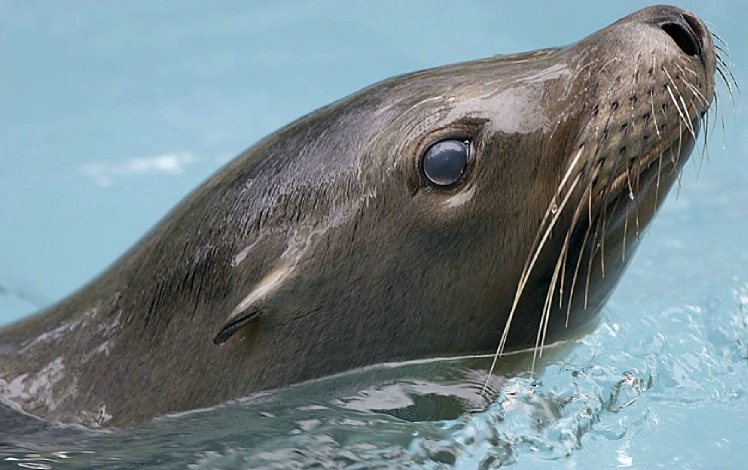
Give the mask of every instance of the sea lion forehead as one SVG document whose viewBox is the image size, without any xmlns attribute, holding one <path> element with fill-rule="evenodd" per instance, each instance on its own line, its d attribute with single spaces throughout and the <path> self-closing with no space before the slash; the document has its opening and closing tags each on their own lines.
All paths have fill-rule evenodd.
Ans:
<svg viewBox="0 0 748 470">
<path fill-rule="evenodd" d="M 479 131 L 482 125 L 491 122 L 492 131 L 500 130 L 507 133 L 526 132 L 547 128 L 553 120 L 538 101 L 542 99 L 547 82 L 571 77 L 572 73 L 563 61 L 552 60 L 558 49 L 545 49 L 531 52 L 455 64 L 408 74 L 384 81 L 362 92 L 360 98 L 355 95 L 347 105 L 363 110 L 368 108 L 367 116 L 374 116 L 373 126 L 383 126 L 372 134 L 370 150 L 375 152 L 385 146 L 389 153 L 397 146 L 396 154 L 419 155 L 430 145 L 442 138 L 470 138 Z M 385 156 L 380 162 L 392 166 Z M 393 133 L 399 135 L 398 139 L 390 139 Z M 390 158 L 399 159 L 393 153 Z"/>
</svg>

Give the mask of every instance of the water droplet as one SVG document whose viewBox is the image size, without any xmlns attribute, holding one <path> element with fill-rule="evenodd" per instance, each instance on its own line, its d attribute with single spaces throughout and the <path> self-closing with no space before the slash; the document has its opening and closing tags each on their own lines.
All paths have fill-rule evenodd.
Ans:
<svg viewBox="0 0 748 470">
<path fill-rule="evenodd" d="M 556 201 L 555 198 L 554 199 L 551 203 L 550 208 L 552 214 L 556 214 L 558 211 L 558 206 Z"/>
</svg>

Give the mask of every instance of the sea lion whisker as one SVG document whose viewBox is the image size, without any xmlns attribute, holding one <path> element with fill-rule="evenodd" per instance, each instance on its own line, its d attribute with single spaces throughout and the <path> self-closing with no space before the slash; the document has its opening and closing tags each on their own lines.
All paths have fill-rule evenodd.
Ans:
<svg viewBox="0 0 748 470">
<path fill-rule="evenodd" d="M 734 64 L 730 58 L 729 64 L 721 55 L 717 55 L 716 70 L 727 92 L 734 111 L 736 110 L 735 95 L 736 93 L 741 91 L 739 83 L 734 75 L 732 71 Z M 716 90 L 713 95 L 713 96 L 717 95 Z"/>
<path fill-rule="evenodd" d="M 560 195 L 565 185 L 573 170 L 576 166 L 584 149 L 584 144 L 578 150 L 569 165 L 557 188 L 556 192 L 545 212 L 534 241 L 531 248 L 530 253 L 535 253 L 534 257 L 529 258 L 524 267 L 520 278 L 520 282 L 517 294 L 515 296 L 515 303 L 519 299 L 530 272 L 541 250 L 563 207 L 573 191 L 576 185 L 576 181 L 567 192 L 563 199 L 561 206 L 556 203 L 556 197 Z M 546 224 L 547 221 L 550 224 L 544 233 L 543 229 Z M 576 179 L 580 178 L 581 173 L 578 173 Z"/>
<path fill-rule="evenodd" d="M 630 108 L 629 119 L 630 127 L 635 133 L 639 124 L 637 118 L 637 109 L 638 95 L 637 86 L 639 86 L 639 67 L 637 67 L 634 76 L 634 81 L 633 86 L 629 95 L 629 110 Z M 628 136 L 629 125 L 626 129 L 626 136 Z M 641 61 L 640 60 L 641 56 L 639 54 L 637 62 Z"/>
<path fill-rule="evenodd" d="M 554 212 L 551 220 L 543 232 L 542 224 L 540 228 L 542 235 L 540 243 L 531 251 L 517 289 L 511 311 L 510 312 L 499 347 L 499 351 L 503 351 L 503 347 L 511 325 L 511 320 L 515 311 L 520 298 L 523 292 L 530 275 L 541 252 L 556 223 L 574 190 L 581 179 L 582 174 L 577 174 L 561 203 Z"/>
<path fill-rule="evenodd" d="M 730 69 L 726 66 L 719 66 L 719 63 L 716 70 L 720 76 L 727 90 L 734 110 L 736 106 L 734 99 L 733 84 L 736 91 L 741 92 L 737 81 L 733 75 Z"/>
<path fill-rule="evenodd" d="M 608 210 L 607 212 L 608 202 L 616 179 L 614 175 L 618 174 L 622 164 L 625 166 L 624 159 L 619 156 L 613 157 L 615 162 L 609 172 L 610 175 L 602 192 L 602 197 L 605 201 L 604 208 L 600 219 L 602 223 L 602 230 L 600 240 L 600 250 L 601 254 L 600 258 L 601 266 L 601 276 L 605 278 L 605 239 L 604 234 L 606 231 L 607 218 Z"/>
<path fill-rule="evenodd" d="M 629 166 L 627 165 L 625 170 L 626 178 L 626 184 L 628 188 L 629 192 L 629 198 L 633 198 L 634 194 L 635 194 L 634 187 L 631 177 L 631 172 L 633 169 Z"/>
<path fill-rule="evenodd" d="M 651 114 L 654 124 L 654 128 L 658 139 L 662 138 L 660 131 L 660 128 L 657 121 L 657 113 L 655 107 L 654 99 L 654 95 L 651 91 L 649 95 L 650 98 Z M 654 57 L 652 67 L 654 70 Z"/>
<path fill-rule="evenodd" d="M 635 231 L 637 243 L 641 243 L 641 228 L 640 219 L 639 206 L 636 202 L 640 196 L 640 190 L 641 172 L 635 172 L 633 182 L 634 190 L 633 195 L 630 196 L 627 207 L 626 222 L 628 224 L 629 210 L 632 204 L 634 205 Z M 626 241 L 626 237 L 624 237 L 623 244 L 624 253 L 625 253 Z M 625 254 L 623 258 L 625 260 Z"/>
<path fill-rule="evenodd" d="M 566 262 L 569 253 L 568 249 L 571 237 L 578 227 L 588 199 L 588 193 L 592 194 L 595 179 L 600 168 L 600 164 L 593 173 L 585 190 L 580 197 L 580 201 L 575 210 L 568 230 L 567 231 L 562 249 L 566 250 L 565 257 L 562 269 L 560 285 L 559 308 L 563 308 L 563 298 L 565 282 Z M 573 280 L 569 294 L 568 304 L 571 305 L 571 300 L 573 293 L 575 279 Z M 581 259 L 584 246 L 583 242 L 577 258 Z M 588 226 L 587 233 L 589 233 L 589 223 L 591 220 L 591 212 L 588 212 Z M 566 324 L 568 327 L 568 316 L 569 308 L 567 314 Z M 576 278 L 576 269 L 574 275 Z"/>
<path fill-rule="evenodd" d="M 622 241 L 622 245 L 621 262 L 625 262 L 626 245 L 628 230 L 628 222 L 629 218 L 630 204 L 626 204 L 626 214 L 624 220 L 624 228 Z M 633 190 L 630 188 L 630 194 L 633 194 Z M 628 174 L 628 169 L 627 172 Z M 627 178 L 628 180 L 628 175 Z"/>
<path fill-rule="evenodd" d="M 573 297 L 579 270 L 583 256 L 584 251 L 591 232 L 592 222 L 591 218 L 589 218 L 585 232 L 576 262 L 569 293 L 569 297 L 567 301 L 567 309 L 566 314 L 565 327 L 568 327 Z M 589 193 L 589 197 L 591 198 L 592 192 L 592 186 L 591 183 L 585 193 Z M 583 208 L 585 198 L 584 196 L 580 202 L 580 208 Z M 587 302 L 585 297 L 584 305 L 586 306 Z"/>
<path fill-rule="evenodd" d="M 716 51 L 715 58 L 716 64 L 717 66 L 730 64 L 735 65 L 728 50 L 722 47 L 715 43 L 715 53 Z"/>
<path fill-rule="evenodd" d="M 680 192 L 682 188 L 682 181 L 683 169 L 681 168 L 677 173 L 677 182 L 676 197 L 676 201 L 678 200 Z"/>
<path fill-rule="evenodd" d="M 691 133 L 695 140 L 696 136 L 695 130 L 692 127 L 690 122 L 687 118 L 687 110 L 685 107 L 685 103 L 683 103 L 684 108 L 682 109 L 671 88 L 669 84 L 666 87 L 671 99 L 677 110 L 682 122 L 686 125 L 688 129 Z M 662 69 L 667 76 L 673 86 L 678 93 L 679 97 L 683 98 L 682 97 L 675 82 L 668 72 L 666 68 L 663 67 Z"/>
<path fill-rule="evenodd" d="M 540 243 L 536 249 L 532 251 L 519 282 L 517 290 L 498 345 L 494 355 L 492 363 L 489 370 L 488 377 L 492 375 L 499 357 L 503 354 L 511 325 L 521 296 L 527 281 L 537 259 L 551 231 L 562 212 L 566 204 L 581 178 L 581 175 L 577 175 L 573 181 L 566 195 L 554 213 L 553 217 L 544 233 Z M 488 385 L 488 378 L 481 392 L 482 397 Z M 541 224 L 540 230 L 543 230 Z"/>
<path fill-rule="evenodd" d="M 717 36 L 714 36 L 719 38 L 719 41 L 723 43 L 725 47 L 718 46 L 720 45 L 715 43 L 715 50 L 716 52 L 714 56 L 716 68 L 716 71 L 719 75 L 727 90 L 734 109 L 735 107 L 733 85 L 737 91 L 740 92 L 740 87 L 738 82 L 732 71 L 735 66 L 727 45 L 722 39 Z"/>
<path fill-rule="evenodd" d="M 659 195 L 660 187 L 662 172 L 662 167 L 664 152 L 661 152 L 658 157 L 658 169 L 656 178 L 655 195 L 655 208 L 659 203 Z"/>
<path fill-rule="evenodd" d="M 737 109 L 735 101 L 735 93 L 733 90 L 733 85 L 735 91 L 740 92 L 740 87 L 738 82 L 732 71 L 732 69 L 735 65 L 727 49 L 717 47 L 718 52 L 715 56 L 716 62 L 716 71 L 726 89 L 732 105 L 734 115 L 737 115 Z M 715 88 L 712 94 L 714 109 L 709 111 L 714 115 L 715 122 L 718 118 L 721 122 L 723 141 L 723 147 L 726 140 L 726 132 L 725 125 L 724 110 L 721 97 Z M 727 43 L 723 43 L 727 48 Z"/>
<path fill-rule="evenodd" d="M 531 368 L 531 373 L 534 373 L 535 364 L 537 358 L 542 357 L 542 351 L 547 333 L 547 328 L 549 323 L 553 302 L 553 295 L 558 282 L 560 270 L 564 260 L 563 248 L 554 267 L 554 268 L 542 310 L 538 331 L 536 338 L 535 346 L 533 352 L 533 358 Z"/>
<path fill-rule="evenodd" d="M 542 351 L 547 335 L 547 328 L 549 323 L 553 302 L 553 296 L 559 283 L 559 274 L 562 270 L 562 266 L 565 264 L 568 251 L 568 245 L 565 241 L 559 254 L 549 285 L 543 307 L 533 355 L 533 360 L 531 370 L 534 371 L 535 361 L 537 357 L 542 357 Z M 567 241 L 569 235 L 567 232 Z"/>
<path fill-rule="evenodd" d="M 623 197 L 615 197 L 618 195 L 611 194 L 612 190 L 612 186 L 614 179 L 610 177 L 605 193 L 605 203 L 601 219 L 602 223 L 600 235 L 600 255 L 601 277 L 605 279 L 606 273 L 605 250 L 605 242 L 606 238 L 605 234 L 607 233 L 608 214 L 611 196 L 614 200 L 611 213 L 615 214 Z M 617 174 L 618 168 L 621 162 L 619 158 L 615 166 L 616 170 L 611 174 Z"/>
<path fill-rule="evenodd" d="M 683 82 L 690 91 L 691 91 L 695 98 L 698 98 L 702 105 L 708 106 L 709 102 L 703 94 L 698 88 L 697 86 L 688 80 L 684 79 Z M 683 72 L 684 68 L 680 64 L 676 63 L 675 66 Z"/>
<path fill-rule="evenodd" d="M 596 218 L 595 229 L 592 239 L 593 244 L 588 261 L 585 289 L 584 308 L 588 308 L 590 281 L 594 259 L 594 255 L 601 250 L 602 242 L 604 239 L 604 229 L 600 230 L 604 225 L 604 215 L 607 211 L 607 204 L 604 204 L 604 207 L 602 211 L 602 215 L 600 215 Z M 602 277 L 604 277 L 604 273 L 603 271 Z"/>
<path fill-rule="evenodd" d="M 680 62 L 675 61 L 670 64 L 674 66 L 681 72 L 683 76 L 679 78 L 684 82 L 688 82 L 689 78 L 693 78 L 700 79 L 701 75 L 696 72 L 695 70 Z M 692 77 L 688 77 L 689 74 Z"/>
<path fill-rule="evenodd" d="M 605 279 L 606 273 L 605 248 L 606 235 L 608 232 L 607 225 L 609 221 L 608 213 L 616 214 L 622 199 L 627 201 L 630 199 L 622 195 L 615 194 L 611 194 L 610 189 L 606 195 L 606 202 L 602 220 L 602 229 L 600 239 L 600 253 L 601 277 Z M 611 207 L 608 201 L 613 197 L 613 206 Z"/>
<path fill-rule="evenodd" d="M 720 106 L 720 99 L 719 95 L 715 90 L 712 95 L 713 100 L 712 105 L 704 115 L 699 117 L 704 136 L 700 153 L 701 160 L 706 159 L 707 164 L 711 162 L 709 151 L 709 137 L 712 132 L 713 126 L 717 124 L 719 118 L 721 125 L 723 140 L 723 146 L 726 140 L 726 131 L 724 121 L 724 115 Z"/>
<path fill-rule="evenodd" d="M 710 163 L 710 159 L 708 141 L 711 130 L 711 126 L 709 116 L 707 115 L 702 118 L 700 118 L 701 126 L 703 130 L 703 141 L 701 149 L 700 156 L 702 161 L 705 159 L 708 165 Z"/>
<path fill-rule="evenodd" d="M 634 172 L 634 177 L 632 182 L 631 175 L 633 168 L 627 165 L 626 171 L 628 187 L 629 187 L 629 200 L 627 204 L 624 231 L 624 236 L 622 242 L 622 261 L 625 261 L 627 236 L 626 235 L 628 227 L 628 221 L 630 213 L 630 208 L 633 203 L 635 210 L 635 217 L 637 242 L 640 242 L 639 205 L 635 203 L 639 193 L 640 172 Z"/>
<path fill-rule="evenodd" d="M 715 55 L 716 64 L 716 68 L 724 70 L 732 79 L 732 81 L 737 87 L 737 82 L 732 74 L 731 70 L 735 65 L 728 53 L 720 51 L 719 53 Z"/>
<path fill-rule="evenodd" d="M 710 28 L 710 35 L 714 38 L 721 44 L 727 47 L 727 44 L 725 40 L 717 33 Z M 723 49 L 718 45 L 720 44 L 714 44 L 715 48 L 722 51 Z"/>
<path fill-rule="evenodd" d="M 699 118 L 697 115 L 693 120 L 689 122 L 690 129 L 692 129 L 696 135 L 693 136 L 695 142 L 698 137 L 697 131 L 698 131 L 700 127 Z M 696 162 L 696 159 L 692 159 L 692 163 L 694 167 L 696 175 L 696 179 L 698 180 L 701 159 L 699 159 L 699 163 Z M 680 99 L 683 106 L 687 109 L 687 105 L 684 100 L 682 95 L 680 95 Z M 694 104 L 693 105 L 695 111 L 697 108 L 693 99 L 690 104 Z"/>
<path fill-rule="evenodd" d="M 587 243 L 587 239 L 592 229 L 592 187 L 590 187 L 589 196 L 587 207 L 587 230 L 585 234 L 584 239 L 585 244 Z M 584 290 L 584 301 L 582 304 L 586 310 L 589 299 L 589 279 L 588 277 Z M 572 286 L 575 284 L 577 280 L 576 272 L 579 271 L 579 266 L 577 266 L 574 276 L 574 281 L 572 282 Z M 581 255 L 577 261 L 577 265 L 581 264 L 582 258 Z M 595 247 L 593 246 L 590 250 L 591 254 L 594 251 Z M 566 316 L 568 322 L 569 317 L 568 312 Z M 574 292 L 574 288 L 572 287 L 572 296 Z M 571 309 L 571 303 L 570 306 Z"/>
<path fill-rule="evenodd" d="M 719 94 L 715 91 L 713 95 L 715 111 L 714 115 L 715 123 L 718 118 L 721 125 L 722 134 L 723 146 L 724 148 L 726 140 L 726 131 L 724 111 L 721 105 L 721 99 Z"/>
<path fill-rule="evenodd" d="M 593 173 L 594 176 L 590 180 L 587 205 L 588 209 L 588 228 L 585 237 L 585 244 L 592 227 L 593 221 L 595 225 L 595 230 L 592 234 L 591 242 L 590 255 L 588 261 L 587 272 L 584 295 L 583 308 L 587 310 L 589 301 L 589 285 L 592 262 L 595 254 L 599 250 L 598 241 L 600 237 L 601 217 L 600 212 L 604 212 L 608 205 L 604 196 L 598 196 L 602 201 L 602 209 L 593 215 L 593 208 L 594 182 L 603 167 L 603 162 L 599 162 Z"/>
<path fill-rule="evenodd" d="M 708 165 L 710 162 L 709 147 L 708 143 L 709 137 L 711 134 L 711 128 L 712 124 L 710 123 L 711 119 L 710 113 L 706 112 L 696 116 L 697 128 L 703 132 L 702 143 L 699 149 L 699 171 L 696 173 L 699 174 L 705 160 Z"/>
<path fill-rule="evenodd" d="M 585 202 L 587 199 L 587 193 L 592 191 L 595 179 L 600 166 L 598 164 L 596 171 L 592 173 L 591 177 L 586 179 L 590 180 L 587 187 L 580 197 L 579 203 L 574 211 L 569 227 L 566 233 L 564 241 L 562 245 L 562 252 L 564 252 L 564 260 L 562 267 L 559 294 L 559 308 L 563 308 L 563 301 L 565 281 L 566 271 L 566 261 L 568 257 L 569 250 L 568 250 L 571 239 L 571 237 L 576 230 L 583 213 L 586 205 Z M 571 298 L 572 291 L 569 296 Z"/>
<path fill-rule="evenodd" d="M 717 67 L 717 72 L 720 76 L 722 79 L 722 81 L 727 89 L 729 97 L 733 107 L 734 110 L 736 106 L 734 99 L 734 95 L 732 90 L 732 86 L 731 86 L 725 73 L 720 67 Z"/>
<path fill-rule="evenodd" d="M 557 189 L 557 194 L 561 191 L 565 185 L 573 170 L 576 166 L 580 158 L 585 147 L 583 143 L 579 148 L 576 154 L 573 158 L 568 167 Z"/>
<path fill-rule="evenodd" d="M 574 229 L 575 223 L 573 219 L 569 226 L 569 230 L 567 230 L 567 234 L 561 248 L 561 253 L 564 253 L 564 262 L 563 262 L 560 276 L 559 295 L 559 308 L 563 308 L 564 287 L 566 271 L 566 260 L 568 253 L 568 242 L 567 244 L 568 234 Z"/>
<path fill-rule="evenodd" d="M 732 86 L 734 86 L 736 91 L 739 92 L 741 91 L 740 85 L 738 81 L 734 75 L 732 71 L 732 67 L 734 67 L 734 63 L 730 62 L 732 66 L 728 63 L 726 63 L 722 66 L 718 65 L 717 69 L 721 70 L 723 72 L 728 76 L 725 78 L 725 83 L 728 88 L 729 94 L 732 100 L 733 94 Z M 729 82 L 727 79 L 729 76 Z"/>
<path fill-rule="evenodd" d="M 600 254 L 600 272 L 601 278 L 605 278 L 605 234 L 607 230 L 607 224 L 608 212 L 610 205 L 610 191 L 608 187 L 603 196 L 603 207 L 601 214 L 598 218 L 594 239 L 596 242 L 596 246 Z M 588 276 L 587 289 L 589 286 L 589 277 L 591 274 L 591 269 L 594 256 L 590 256 L 590 268 L 588 271 Z M 616 199 L 615 205 L 617 206 L 617 204 L 620 199 Z"/>
<path fill-rule="evenodd" d="M 521 288 L 518 289 L 515 298 L 515 303 L 517 302 L 531 273 L 539 255 L 548 239 L 554 227 L 574 190 L 581 179 L 582 175 L 581 173 L 575 177 L 560 204 L 556 206 L 552 201 L 552 206 L 555 206 L 552 212 L 553 216 L 544 231 L 540 242 L 536 248 L 531 251 L 532 256 L 528 258 L 528 262 L 521 278 L 520 284 Z M 541 224 L 540 230 L 543 230 Z"/>
<path fill-rule="evenodd" d="M 719 44 L 715 44 L 715 48 L 716 52 L 714 56 L 716 63 L 717 67 L 722 66 L 728 71 L 735 66 L 735 64 L 729 51 L 729 46 L 725 43 L 723 43 L 725 47 L 723 49 Z M 737 86 L 737 82 L 734 78 L 730 72 L 730 74 Z"/>
<path fill-rule="evenodd" d="M 605 235 L 608 222 L 608 210 L 607 205 L 604 211 L 603 209 L 602 225 L 602 229 L 600 232 L 600 277 L 604 279 L 605 277 Z M 613 204 L 617 205 L 617 201 Z"/>
<path fill-rule="evenodd" d="M 694 158 L 692 160 L 692 164 L 694 168 L 695 176 L 696 181 L 698 181 L 702 167 L 704 159 L 704 151 L 706 147 L 706 141 L 704 141 L 704 146 L 700 149 L 699 154 L 700 154 L 698 159 Z M 706 125 L 702 125 L 702 121 L 701 117 L 697 116 L 694 120 L 695 124 L 694 127 L 699 130 L 706 127 Z"/>
<path fill-rule="evenodd" d="M 682 123 L 680 120 L 679 123 L 678 144 L 676 153 L 674 159 L 671 145 L 671 158 L 675 167 L 678 163 L 679 155 L 681 155 L 681 149 L 683 133 L 682 132 Z M 682 175 L 683 171 L 682 168 L 678 171 L 677 176 L 676 202 L 678 200 L 680 192 L 682 188 Z"/>
<path fill-rule="evenodd" d="M 696 87 L 696 86 L 691 83 L 687 81 L 683 81 L 686 86 L 693 94 L 692 99 L 695 102 L 697 99 L 701 105 L 708 105 L 709 102 L 703 95 Z M 693 107 L 696 108 L 696 106 Z"/>
<path fill-rule="evenodd" d="M 542 357 L 542 355 L 553 305 L 553 297 L 557 287 L 559 294 L 559 308 L 562 308 L 564 276 L 565 268 L 567 261 L 571 237 L 579 221 L 584 205 L 580 203 L 575 210 L 569 228 L 566 233 L 549 285 L 541 316 L 533 354 L 533 358 L 531 371 L 534 372 L 535 364 L 537 359 Z M 588 187 L 588 191 L 592 191 L 592 182 Z M 568 326 L 568 309 L 566 323 Z M 586 199 L 583 195 L 582 202 Z M 581 258 L 581 250 L 579 256 Z"/>
<path fill-rule="evenodd" d="M 543 227 L 545 227 L 547 222 L 552 225 L 552 216 L 558 213 L 558 206 L 556 202 L 556 195 L 554 195 L 545 212 L 537 231 L 533 242 L 531 246 L 530 253 L 536 253 L 541 249 L 544 242 L 542 237 L 544 233 Z M 523 289 L 523 282 L 529 274 L 528 274 L 532 267 L 530 261 L 531 255 L 528 259 L 523 267 L 518 286 L 518 290 Z M 519 296 L 519 294 L 515 294 L 515 304 Z"/>
</svg>

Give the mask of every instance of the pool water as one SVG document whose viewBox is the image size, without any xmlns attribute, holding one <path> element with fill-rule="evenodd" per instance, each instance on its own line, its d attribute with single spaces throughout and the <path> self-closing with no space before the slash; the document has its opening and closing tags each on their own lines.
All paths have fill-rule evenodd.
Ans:
<svg viewBox="0 0 748 470">
<path fill-rule="evenodd" d="M 748 468 L 748 120 L 736 93 L 734 105 L 723 89 L 706 156 L 695 153 L 658 217 L 642 238 L 639 250 L 592 334 L 548 350 L 533 375 L 529 373 L 530 358 L 519 355 L 502 368 L 488 400 L 471 410 L 463 398 L 478 396 L 489 360 L 478 358 L 418 363 L 360 371 L 206 410 L 161 418 L 133 430 L 102 432 L 40 422 L 0 405 L 0 468 L 304 468 L 308 467 L 395 468 L 492 468 L 511 463 L 520 468 L 563 466 L 574 468 Z M 161 1 L 41 3 L 5 0 L 0 7 L 0 325 L 18 319 L 69 294 L 109 265 L 192 188 L 240 151 L 292 119 L 390 75 L 461 61 L 573 42 L 650 2 L 531 2 L 524 6 L 481 2 L 217 2 Z M 739 84 L 748 60 L 742 2 L 681 2 L 702 17 L 729 45 Z"/>
</svg>

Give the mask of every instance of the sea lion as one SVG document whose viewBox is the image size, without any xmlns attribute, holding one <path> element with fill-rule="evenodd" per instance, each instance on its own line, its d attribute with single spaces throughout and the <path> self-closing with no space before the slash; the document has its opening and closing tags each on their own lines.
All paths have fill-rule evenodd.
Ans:
<svg viewBox="0 0 748 470">
<path fill-rule="evenodd" d="M 659 6 L 641 10 L 572 45 L 442 67 L 388 79 L 297 120 L 250 148 L 200 186 L 103 274 L 64 301 L 0 331 L 0 395 L 5 403 L 45 419 L 94 426 L 129 426 L 165 413 L 209 406 L 246 395 L 380 362 L 487 352 L 542 344 L 573 335 L 596 321 L 598 313 L 634 253 L 639 233 L 650 221 L 690 153 L 713 96 L 716 56 L 709 30 L 694 14 L 678 8 Z"/>
</svg>

